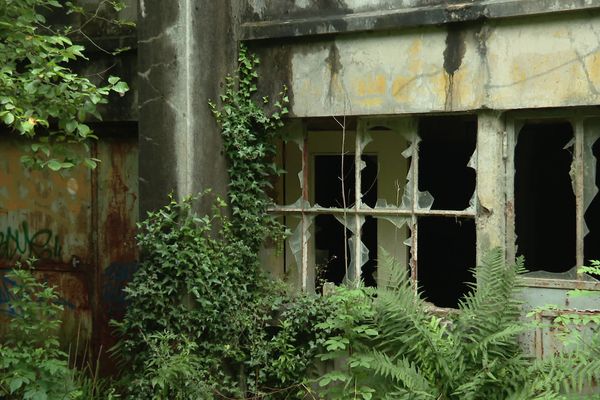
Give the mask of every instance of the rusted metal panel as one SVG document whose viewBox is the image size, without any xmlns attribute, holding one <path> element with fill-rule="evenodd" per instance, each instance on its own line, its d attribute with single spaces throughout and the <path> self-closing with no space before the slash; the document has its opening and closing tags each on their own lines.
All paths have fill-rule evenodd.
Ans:
<svg viewBox="0 0 600 400">
<path fill-rule="evenodd" d="M 581 316 L 587 315 L 592 316 L 600 315 L 598 307 L 600 303 L 600 291 L 591 291 L 585 295 L 575 295 L 573 291 L 574 287 L 567 287 L 563 284 L 546 279 L 536 279 L 527 278 L 527 286 L 523 290 L 522 294 L 527 310 L 539 308 L 543 309 L 549 306 L 554 306 L 558 309 L 548 309 L 536 314 L 536 317 L 539 327 L 522 338 L 522 342 L 529 353 L 539 358 L 554 354 L 565 349 L 561 339 L 562 330 L 554 326 L 553 322 L 556 317 L 565 314 L 575 314 Z M 593 290 L 592 286 L 581 286 L 581 282 L 569 281 L 580 286 L 580 289 Z M 582 332 L 589 328 L 578 327 Z"/>
<path fill-rule="evenodd" d="M 83 341 L 89 340 L 92 332 L 92 309 L 90 300 L 91 276 L 94 269 L 90 230 L 92 196 L 89 189 L 91 176 L 90 171 L 83 167 L 58 173 L 50 171 L 30 171 L 20 164 L 23 143 L 0 136 L 0 307 L 3 320 L 2 326 L 6 327 L 5 319 L 10 311 L 7 306 L 12 297 L 10 289 L 18 283 L 6 277 L 6 272 L 17 261 L 35 257 L 41 259 L 36 265 L 36 274 L 40 279 L 57 288 L 60 296 L 59 302 L 64 308 L 60 337 L 65 339 L 79 335 Z"/>
<path fill-rule="evenodd" d="M 51 171 L 29 171 L 20 164 L 21 151 L 20 143 L 0 139 L 0 262 L 4 265 L 19 258 L 35 256 L 42 259 L 46 262 L 62 268 L 77 270 L 92 260 L 91 255 L 90 236 L 91 194 L 89 190 L 90 182 L 90 171 L 81 166 L 70 171 L 55 173 Z"/>
<path fill-rule="evenodd" d="M 113 129 L 119 133 L 118 137 L 110 132 L 91 148 L 90 155 L 103 160 L 94 171 L 81 166 L 61 172 L 27 170 L 20 163 L 23 143 L 6 135 L 0 136 L 0 336 L 6 327 L 5 321 L 10 311 L 8 306 L 12 297 L 9 289 L 17 283 L 7 277 L 6 273 L 16 262 L 34 256 L 40 259 L 36 264 L 36 276 L 57 288 L 60 297 L 59 301 L 64 307 L 60 336 L 66 346 L 78 337 L 81 351 L 89 344 L 95 352 L 103 348 L 103 353 L 115 343 L 108 320 L 121 318 L 125 311 L 124 287 L 137 267 L 137 248 L 135 242 L 135 232 L 138 215 L 138 174 L 137 125 L 125 124 Z"/>
<path fill-rule="evenodd" d="M 90 290 L 90 284 L 87 274 L 82 271 L 58 271 L 41 268 L 36 270 L 35 275 L 38 279 L 58 289 L 59 295 L 58 304 L 62 305 L 64 310 L 61 316 L 62 324 L 59 331 L 59 336 L 63 343 L 70 342 L 72 338 L 79 336 L 83 343 L 88 342 L 92 334 L 92 316 L 89 296 Z M 9 305 L 13 297 L 11 289 L 19 283 L 11 279 L 6 275 L 7 269 L 1 269 L 0 274 L 0 335 L 4 334 L 8 322 L 7 317 L 13 316 Z"/>
<path fill-rule="evenodd" d="M 130 280 L 137 267 L 138 252 L 135 240 L 136 222 L 138 218 L 138 157 L 137 136 L 121 136 L 117 138 L 108 138 L 98 143 L 98 157 L 103 161 L 98 171 L 97 190 L 98 240 L 97 244 L 98 264 L 97 290 L 99 309 L 97 315 L 99 319 L 98 328 L 96 332 L 98 345 L 107 350 L 117 342 L 109 323 L 110 319 L 121 319 L 125 312 L 126 304 L 123 289 Z"/>
</svg>

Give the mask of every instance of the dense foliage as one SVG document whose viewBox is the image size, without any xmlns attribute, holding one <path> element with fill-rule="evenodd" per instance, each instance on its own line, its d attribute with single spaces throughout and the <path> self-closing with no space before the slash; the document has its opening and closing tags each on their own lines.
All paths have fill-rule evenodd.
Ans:
<svg viewBox="0 0 600 400">
<path fill-rule="evenodd" d="M 38 282 L 30 271 L 23 269 L 15 269 L 7 274 L 8 278 L 17 283 L 11 288 L 12 300 L 6 311 L 9 316 L 8 334 L 0 344 L 0 398 L 8 400 L 26 399 L 41 400 L 49 399 L 80 398 L 75 386 L 72 373 L 68 366 L 68 355 L 60 350 L 57 332 L 61 322 L 60 317 L 62 306 L 58 304 L 58 296 L 54 289 L 43 283 Z"/>
<path fill-rule="evenodd" d="M 148 217 L 140 226 L 139 242 L 145 251 L 144 259 L 132 282 L 126 290 L 129 305 L 126 317 L 118 326 L 124 337 L 116 351 L 124 358 L 133 374 L 125 377 L 130 386 L 129 398 L 196 398 L 200 386 L 206 398 L 260 396 L 273 392 L 279 393 L 302 390 L 298 385 L 304 381 L 325 337 L 325 333 L 315 330 L 312 324 L 324 321 L 329 313 L 328 299 L 315 296 L 289 296 L 283 287 L 272 282 L 260 271 L 256 254 L 233 232 L 233 224 L 224 214 L 224 203 L 218 202 L 212 214 L 199 217 L 193 210 L 193 198 L 179 202 L 174 201 Z"/>
<path fill-rule="evenodd" d="M 98 86 L 87 78 L 73 71 L 70 65 L 74 62 L 86 59 L 83 46 L 72 41 L 71 36 L 82 32 L 69 26 L 49 26 L 45 17 L 66 7 L 66 12 L 83 12 L 83 9 L 70 2 L 60 2 L 56 0 L 0 0 L 0 121 L 22 135 L 35 140 L 29 145 L 30 152 L 22 158 L 26 165 L 45 167 L 55 170 L 72 167 L 80 159 L 73 150 L 73 144 L 87 146 L 88 141 L 96 138 L 87 122 L 91 117 L 101 119 L 97 106 L 107 103 L 110 91 L 123 94 L 128 90 L 128 85 L 117 77 L 108 77 L 107 81 Z M 95 166 L 97 160 L 87 157 L 82 160 L 90 167 Z M 120 1 L 104 2 L 110 4 L 117 10 L 123 7 Z"/>
<path fill-rule="evenodd" d="M 238 76 L 227 78 L 225 92 L 221 97 L 221 107 L 211 102 L 211 107 L 221 127 L 231 182 L 229 189 L 229 210 L 224 201 L 217 198 L 212 212 L 201 216 L 194 212 L 195 198 L 176 200 L 148 216 L 140 225 L 138 241 L 143 250 L 143 262 L 126 291 L 129 305 L 126 317 L 118 326 L 124 338 L 116 350 L 134 371 L 129 398 L 198 398 L 199 386 L 206 398 L 255 396 L 273 398 L 287 398 L 305 390 L 303 384 L 325 335 L 310 324 L 324 321 L 328 313 L 328 300 L 317 296 L 291 296 L 282 285 L 271 281 L 260 268 L 258 252 L 261 244 L 269 237 L 277 239 L 284 235 L 284 229 L 266 211 L 271 202 L 265 192 L 273 175 L 279 173 L 273 161 L 276 149 L 275 141 L 287 100 L 284 92 L 270 114 L 262 108 L 269 104 L 266 98 L 259 105 L 254 100 L 257 58 L 240 49 Z M 200 382 L 200 386 L 183 384 L 183 382 Z"/>
<path fill-rule="evenodd" d="M 282 117 L 288 113 L 287 105 L 288 100 L 285 87 L 273 105 L 274 111 L 269 114 L 263 108 L 269 104 L 269 98 L 263 97 L 260 105 L 254 99 L 257 89 L 256 83 L 258 76 L 256 68 L 259 63 L 257 56 L 249 53 L 245 47 L 241 45 L 238 60 L 238 73 L 236 77 L 227 76 L 224 93 L 220 96 L 221 108 L 216 103 L 208 102 L 222 131 L 224 153 L 228 162 L 228 171 L 230 179 L 228 198 L 232 213 L 233 225 L 237 235 L 242 238 L 256 254 L 266 237 L 277 239 L 282 237 L 283 227 L 272 217 L 265 212 L 272 202 L 265 190 L 271 187 L 271 178 L 282 173 L 273 161 L 277 152 L 276 140 L 283 126 Z"/>
</svg>

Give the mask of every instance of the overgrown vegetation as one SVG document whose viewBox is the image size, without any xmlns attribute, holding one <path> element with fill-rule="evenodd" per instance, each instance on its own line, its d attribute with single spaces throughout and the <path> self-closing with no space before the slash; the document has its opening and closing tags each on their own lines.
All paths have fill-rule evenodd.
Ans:
<svg viewBox="0 0 600 400">
<path fill-rule="evenodd" d="M 478 286 L 461 301 L 458 312 L 443 317 L 433 314 L 426 303 L 416 295 L 405 270 L 390 258 L 379 264 L 392 272 L 390 281 L 377 289 L 338 287 L 332 296 L 291 295 L 280 285 L 267 278 L 259 267 L 258 250 L 268 236 L 282 237 L 283 229 L 266 211 L 270 201 L 266 195 L 270 175 L 279 173 L 272 161 L 275 154 L 274 142 L 285 110 L 285 92 L 270 116 L 254 101 L 257 59 L 241 48 L 239 78 L 228 78 L 221 106 L 210 104 L 222 129 L 231 182 L 229 196 L 231 218 L 225 211 L 226 203 L 218 198 L 212 214 L 200 216 L 194 212 L 194 199 L 175 200 L 143 221 L 138 239 L 145 253 L 141 268 L 127 291 L 130 304 L 125 320 L 119 326 L 124 338 L 118 351 L 130 365 L 133 374 L 124 378 L 134 384 L 127 397 L 165 399 L 225 398 L 282 399 L 325 397 L 335 399 L 546 399 L 566 397 L 567 392 L 597 378 L 599 369 L 590 363 L 600 346 L 536 361 L 522 351 L 517 338 L 534 325 L 524 323 L 519 295 L 519 275 L 523 270 L 522 263 L 507 268 L 499 251 L 491 253 L 476 271 Z"/>
<path fill-rule="evenodd" d="M 326 374 L 320 383 L 341 382 L 327 389 L 335 398 L 359 398 L 422 399 L 483 399 L 536 398 L 527 396 L 511 397 L 528 383 L 527 362 L 518 344 L 518 335 L 525 329 L 519 321 L 520 305 L 517 299 L 517 275 L 522 268 L 506 268 L 499 252 L 495 252 L 477 271 L 480 286 L 461 301 L 458 313 L 442 318 L 432 314 L 424 301 L 415 294 L 405 269 L 389 258 L 385 264 L 391 271 L 390 281 L 378 288 L 372 304 L 372 317 L 362 330 L 355 331 L 348 342 L 335 341 L 324 357 L 347 358 L 346 368 Z M 370 330 L 374 335 L 365 335 Z"/>
<path fill-rule="evenodd" d="M 282 119 L 288 112 L 287 105 L 289 101 L 284 86 L 279 99 L 272 104 L 273 112 L 269 114 L 263 108 L 269 105 L 269 99 L 265 96 L 259 105 L 255 99 L 258 75 L 256 69 L 260 61 L 257 56 L 249 53 L 245 47 L 241 45 L 238 60 L 238 72 L 235 77 L 230 76 L 226 77 L 224 93 L 220 96 L 221 106 L 211 101 L 209 105 L 221 129 L 225 157 L 228 162 L 228 173 L 230 178 L 228 198 L 232 216 L 232 224 L 235 234 L 248 245 L 255 259 L 259 249 L 266 238 L 283 239 L 285 228 L 266 212 L 272 201 L 266 194 L 266 189 L 271 188 L 271 179 L 282 173 L 274 161 L 277 151 L 276 140 L 281 134 L 280 129 L 284 127 Z"/>
<path fill-rule="evenodd" d="M 63 307 L 57 303 L 58 297 L 54 289 L 38 281 L 29 270 L 15 269 L 6 275 L 19 284 L 11 287 L 12 301 L 5 311 L 10 315 L 7 335 L 0 344 L 0 397 L 7 400 L 27 399 L 40 400 L 49 399 L 78 398 L 79 394 L 73 380 L 72 372 L 68 366 L 68 355 L 60 350 L 57 332 L 61 322 L 60 317 Z"/>
<path fill-rule="evenodd" d="M 268 104 L 268 99 L 255 103 L 257 58 L 240 48 L 238 75 L 228 78 L 220 107 L 211 102 L 211 107 L 221 127 L 230 178 L 229 201 L 231 218 L 227 214 L 225 201 L 217 198 L 212 213 L 201 216 L 194 212 L 195 197 L 178 202 L 172 199 L 169 205 L 148 215 L 148 219 L 140 224 L 138 242 L 145 253 L 140 268 L 126 291 L 129 305 L 126 317 L 118 327 L 124 338 L 116 351 L 133 370 L 135 384 L 129 393 L 131 398 L 155 398 L 157 392 L 166 393 L 164 398 L 197 398 L 197 386 L 176 384 L 192 375 L 202 382 L 204 397 L 242 398 L 248 396 L 289 399 L 293 392 L 303 391 L 302 385 L 324 336 L 310 324 L 325 320 L 327 314 L 327 300 L 316 296 L 290 296 L 284 287 L 271 281 L 260 268 L 258 253 L 261 244 L 268 238 L 278 240 L 284 236 L 284 228 L 266 211 L 271 202 L 265 193 L 272 176 L 279 172 L 273 161 L 276 149 L 274 140 L 282 126 L 281 117 L 287 113 L 285 90 L 273 105 L 274 111 L 269 114 L 262 108 Z M 173 376 L 170 384 L 163 378 Z M 174 366 L 168 372 L 164 366 Z"/>
<path fill-rule="evenodd" d="M 98 160 L 88 157 L 78 157 L 73 145 L 87 147 L 88 143 L 96 137 L 87 121 L 91 118 L 101 119 L 98 109 L 99 105 L 107 103 L 109 92 L 115 92 L 122 95 L 128 90 L 128 85 L 117 77 L 111 76 L 98 85 L 73 70 L 71 66 L 74 62 L 85 61 L 84 46 L 73 42 L 72 37 L 82 38 L 83 32 L 80 27 L 52 26 L 47 22 L 46 16 L 60 11 L 85 14 L 84 9 L 69 1 L 65 2 L 54 0 L 1 0 L 0 5 L 0 121 L 21 135 L 33 140 L 29 147 L 29 152 L 21 158 L 27 166 L 46 167 L 56 171 L 65 168 L 69 168 L 81 161 L 93 168 Z M 118 10 L 122 9 L 123 3 L 117 0 L 101 2 Z"/>
<path fill-rule="evenodd" d="M 231 181 L 228 202 L 215 196 L 212 212 L 202 216 L 195 211 L 198 196 L 179 200 L 172 197 L 166 206 L 150 214 L 139 225 L 138 243 L 143 250 L 143 260 L 126 292 L 129 305 L 124 320 L 115 324 L 122 338 L 112 352 L 120 358 L 123 374 L 112 388 L 92 374 L 83 375 L 68 367 L 67 355 L 59 349 L 55 334 L 61 308 L 52 289 L 36 281 L 28 271 L 15 270 L 12 276 L 22 283 L 13 289 L 11 334 L 0 347 L 0 394 L 10 400 L 20 398 L 45 399 L 66 398 L 101 399 L 118 398 L 167 400 L 228 399 L 345 399 L 520 400 L 577 398 L 576 392 L 588 387 L 600 378 L 600 340 L 597 335 L 579 335 L 574 350 L 536 361 L 519 346 L 519 335 L 536 326 L 523 320 L 519 293 L 522 262 L 507 267 L 499 250 L 490 253 L 475 271 L 478 285 L 462 299 L 457 312 L 439 316 L 416 294 L 405 269 L 387 255 L 379 264 L 391 277 L 376 289 L 340 286 L 331 295 L 297 294 L 265 275 L 259 264 L 259 246 L 268 238 L 283 239 L 286 230 L 266 211 L 271 202 L 265 193 L 272 175 L 280 173 L 274 164 L 275 144 L 287 100 L 284 90 L 270 114 L 263 109 L 269 99 L 256 103 L 256 58 L 241 48 L 238 75 L 228 79 L 220 105 L 210 104 L 222 130 Z M 581 321 L 565 320 L 566 325 Z"/>
</svg>

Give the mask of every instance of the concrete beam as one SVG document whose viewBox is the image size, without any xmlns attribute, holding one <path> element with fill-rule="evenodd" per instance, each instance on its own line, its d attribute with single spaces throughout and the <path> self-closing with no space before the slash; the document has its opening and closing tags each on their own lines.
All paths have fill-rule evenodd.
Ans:
<svg viewBox="0 0 600 400">
<path fill-rule="evenodd" d="M 433 6 L 409 7 L 393 9 L 383 8 L 376 10 L 359 12 L 355 13 L 347 9 L 339 9 L 339 14 L 320 14 L 317 9 L 311 16 L 301 18 L 285 18 L 268 20 L 246 21 L 241 25 L 240 40 L 251 40 L 275 38 L 296 37 L 370 31 L 376 31 L 473 21 L 548 14 L 572 11 L 600 9 L 600 0 L 488 0 L 486 1 L 470 1 L 452 2 Z"/>
</svg>

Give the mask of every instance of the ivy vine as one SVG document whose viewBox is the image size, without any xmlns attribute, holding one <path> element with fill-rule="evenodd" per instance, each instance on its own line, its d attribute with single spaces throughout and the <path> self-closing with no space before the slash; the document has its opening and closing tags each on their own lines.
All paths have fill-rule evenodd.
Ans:
<svg viewBox="0 0 600 400">
<path fill-rule="evenodd" d="M 178 201 L 172 197 L 169 204 L 150 214 L 139 226 L 138 242 L 143 250 L 143 258 L 138 271 L 126 291 L 129 304 L 124 321 L 116 323 L 122 339 L 115 350 L 128 364 L 127 399 L 163 398 L 176 399 L 199 398 L 191 386 L 178 383 L 200 380 L 208 398 L 303 398 L 307 391 L 304 381 L 326 337 L 325 331 L 316 329 L 317 323 L 325 321 L 330 312 L 329 300 L 316 295 L 291 295 L 283 284 L 272 281 L 262 269 L 258 253 L 266 238 L 282 239 L 286 229 L 266 211 L 273 202 L 266 193 L 273 176 L 281 172 L 275 164 L 276 141 L 283 125 L 282 119 L 288 112 L 285 86 L 273 104 L 266 98 L 257 98 L 258 58 L 241 46 L 237 75 L 228 77 L 219 104 L 209 103 L 221 130 L 230 179 L 228 202 L 217 198 L 211 214 L 199 215 L 194 212 L 194 197 Z"/>
<path fill-rule="evenodd" d="M 281 238 L 282 226 L 265 212 L 272 201 L 264 191 L 271 186 L 270 178 L 282 173 L 274 161 L 277 150 L 276 141 L 283 125 L 282 119 L 288 112 L 287 105 L 289 101 L 286 87 L 279 93 L 280 97 L 273 105 L 274 111 L 270 114 L 264 109 L 269 103 L 268 97 L 262 97 L 262 105 L 254 101 L 257 90 L 256 82 L 258 78 L 257 67 L 260 62 L 257 56 L 249 53 L 246 47 L 241 45 L 238 60 L 239 64 L 237 77 L 227 76 L 224 93 L 220 96 L 221 108 L 215 102 L 208 102 L 221 129 L 225 155 L 228 162 L 228 171 L 230 179 L 229 190 L 229 201 L 235 228 L 238 234 L 245 239 L 252 250 L 257 252 L 267 236 L 275 234 Z"/>
</svg>

